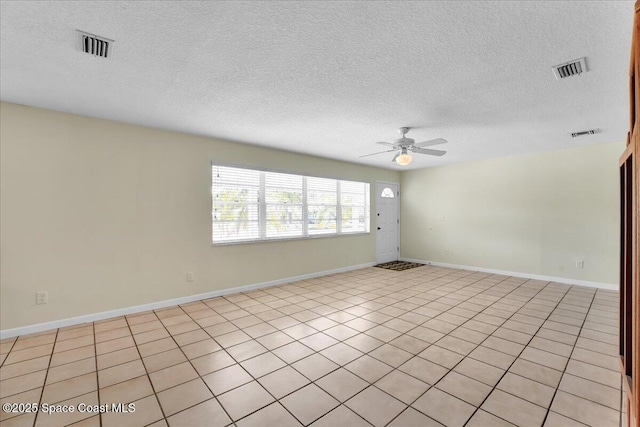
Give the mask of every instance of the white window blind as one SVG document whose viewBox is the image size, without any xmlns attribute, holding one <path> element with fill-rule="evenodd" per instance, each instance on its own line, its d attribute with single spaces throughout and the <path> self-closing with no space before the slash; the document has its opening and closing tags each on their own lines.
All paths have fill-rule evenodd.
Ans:
<svg viewBox="0 0 640 427">
<path fill-rule="evenodd" d="M 328 179 L 312 177 L 307 177 L 307 201 L 308 235 L 335 234 L 337 231 L 337 181 L 332 179 Z"/>
<path fill-rule="evenodd" d="M 212 235 L 214 244 L 293 238 L 300 238 L 347 233 L 368 233 L 370 229 L 369 220 L 369 183 L 339 180 L 231 167 L 212 165 L 212 211 L 213 231 Z"/>
<path fill-rule="evenodd" d="M 265 184 L 264 186 L 266 209 L 266 237 L 271 238 L 301 236 L 303 235 L 303 177 L 298 175 L 285 174 L 279 173 L 263 172 Z"/>
<path fill-rule="evenodd" d="M 259 209 L 260 205 L 259 198 L 261 182 L 260 172 L 253 170 L 214 166 L 212 182 L 213 210 L 212 214 L 213 224 L 213 242 L 222 242 L 254 240 L 260 238 L 260 216 Z"/>
<path fill-rule="evenodd" d="M 369 200 L 370 196 L 368 186 L 365 191 L 360 182 L 346 181 L 339 181 L 340 190 L 341 210 L 341 231 L 345 233 L 364 232 L 369 230 Z"/>
</svg>

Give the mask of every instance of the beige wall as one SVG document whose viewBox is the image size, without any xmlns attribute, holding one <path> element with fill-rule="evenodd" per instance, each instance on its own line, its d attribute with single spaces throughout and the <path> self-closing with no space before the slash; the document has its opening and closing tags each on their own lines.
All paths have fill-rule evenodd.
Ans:
<svg viewBox="0 0 640 427">
<path fill-rule="evenodd" d="M 401 176 L 401 256 L 431 261 L 612 284 L 618 283 L 619 192 L 618 159 L 624 148 L 624 143 L 611 143 L 522 156 L 502 158 L 406 172 Z M 584 269 L 575 268 L 577 260 L 584 260 Z"/>
<path fill-rule="evenodd" d="M 210 161 L 371 182 L 373 192 L 375 180 L 401 181 L 402 257 L 607 283 L 617 283 L 618 243 L 618 183 L 617 160 L 624 147 L 622 142 L 405 172 L 401 175 L 396 172 L 179 133 L 170 132 L 0 102 L 0 326 L 1 330 L 360 264 L 375 261 L 375 234 L 215 247 L 211 246 Z M 49 291 L 49 304 L 36 305 L 34 293 L 41 290 Z M 186 271 L 195 272 L 195 282 L 186 283 Z M 576 260 L 585 260 L 584 270 L 575 268 Z"/>
<path fill-rule="evenodd" d="M 375 180 L 400 181 L 397 172 L 178 133 L 89 118 L 6 103 L 0 104 L 0 194 L 1 261 L 0 266 L 0 329 L 6 329 L 300 275 L 375 261 L 375 234 L 215 247 L 211 246 L 211 161 L 370 182 L 373 191 Z M 49 304 L 35 305 L 35 291 L 49 291 Z M 195 282 L 186 283 L 186 271 L 195 272 Z"/>
</svg>

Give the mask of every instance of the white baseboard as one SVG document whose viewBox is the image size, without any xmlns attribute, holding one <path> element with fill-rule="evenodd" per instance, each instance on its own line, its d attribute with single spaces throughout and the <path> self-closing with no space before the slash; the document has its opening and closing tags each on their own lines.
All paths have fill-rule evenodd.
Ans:
<svg viewBox="0 0 640 427">
<path fill-rule="evenodd" d="M 4 330 L 0 330 L 0 339 L 40 332 L 84 323 L 97 321 L 166 307 L 236 293 L 249 291 L 312 278 L 350 271 L 373 266 L 375 262 L 361 264 L 345 267 L 264 282 L 219 290 L 140 305 L 69 318 Z"/>
<path fill-rule="evenodd" d="M 414 262 L 436 266 L 483 272 L 502 275 L 519 277 L 537 280 L 541 280 L 567 284 L 584 286 L 617 291 L 619 290 L 619 285 L 607 283 L 587 281 L 558 277 L 508 271 L 470 266 L 446 263 L 401 257 L 400 260 L 410 262 Z"/>
</svg>

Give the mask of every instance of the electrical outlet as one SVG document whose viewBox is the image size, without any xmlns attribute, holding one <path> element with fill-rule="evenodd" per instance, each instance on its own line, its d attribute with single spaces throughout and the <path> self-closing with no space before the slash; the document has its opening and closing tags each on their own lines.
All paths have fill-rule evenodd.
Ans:
<svg viewBox="0 0 640 427">
<path fill-rule="evenodd" d="M 578 260 L 580 261 L 576 261 L 576 268 L 580 269 L 584 269 L 584 261 L 582 260 Z"/>
<path fill-rule="evenodd" d="M 44 291 L 40 291 L 36 293 L 36 304 L 44 304 L 48 303 L 48 292 Z"/>
<path fill-rule="evenodd" d="M 187 272 L 187 282 L 193 282 L 194 280 L 194 273 L 192 272 Z"/>
<path fill-rule="evenodd" d="M 448 248 L 446 249 L 445 250 L 445 254 L 448 254 L 446 255 L 450 254 L 450 249 Z"/>
<path fill-rule="evenodd" d="M 439 220 L 440 218 L 440 221 L 445 221 L 445 217 L 444 216 L 440 216 Z"/>
</svg>

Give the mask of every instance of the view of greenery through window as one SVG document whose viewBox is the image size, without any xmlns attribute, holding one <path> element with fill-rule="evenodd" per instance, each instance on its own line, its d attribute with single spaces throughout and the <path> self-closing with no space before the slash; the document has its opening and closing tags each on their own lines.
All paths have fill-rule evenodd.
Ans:
<svg viewBox="0 0 640 427">
<path fill-rule="evenodd" d="M 348 233 L 369 232 L 369 183 L 348 181 L 212 165 L 212 197 L 213 243 L 220 243 L 302 237 Z"/>
</svg>

